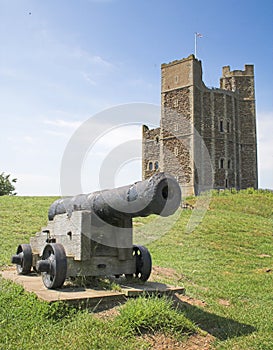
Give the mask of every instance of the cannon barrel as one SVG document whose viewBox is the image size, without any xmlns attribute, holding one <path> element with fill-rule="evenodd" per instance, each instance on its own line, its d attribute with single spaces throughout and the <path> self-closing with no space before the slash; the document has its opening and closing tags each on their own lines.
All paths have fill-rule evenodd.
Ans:
<svg viewBox="0 0 273 350">
<path fill-rule="evenodd" d="M 147 180 L 136 182 L 134 184 L 109 190 L 104 190 L 87 194 L 83 194 L 72 197 L 64 198 L 57 200 L 50 206 L 48 214 L 49 220 L 53 220 L 55 215 L 66 213 L 70 216 L 73 211 L 87 210 L 91 211 L 107 222 L 107 218 L 118 218 L 126 216 L 131 218 L 139 216 L 147 216 L 151 214 L 157 214 L 163 216 L 168 216 L 174 213 L 180 205 L 181 199 L 181 192 L 180 187 L 175 178 L 168 174 L 161 172 L 154 175 Z"/>
</svg>

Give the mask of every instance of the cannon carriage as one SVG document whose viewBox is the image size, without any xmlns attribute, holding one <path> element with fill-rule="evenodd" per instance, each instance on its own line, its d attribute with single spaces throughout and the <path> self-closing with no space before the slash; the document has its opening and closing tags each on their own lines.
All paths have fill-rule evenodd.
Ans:
<svg viewBox="0 0 273 350">
<path fill-rule="evenodd" d="M 152 267 L 151 255 L 146 247 L 138 245 L 133 245 L 133 229 L 132 218 L 139 216 L 146 216 L 153 214 L 164 216 L 172 215 L 180 205 L 181 197 L 181 190 L 176 180 L 170 175 L 163 173 L 157 173 L 149 179 L 137 182 L 131 185 L 109 190 L 105 190 L 73 197 L 59 199 L 50 206 L 48 213 L 48 225 L 30 239 L 30 244 L 20 244 L 15 255 L 13 255 L 11 261 L 16 265 L 18 274 L 28 274 L 33 269 L 42 275 L 44 285 L 50 289 L 61 288 L 66 278 L 81 276 L 91 277 L 108 276 L 119 276 L 124 275 L 128 278 L 134 278 L 145 282 L 149 278 Z"/>
</svg>

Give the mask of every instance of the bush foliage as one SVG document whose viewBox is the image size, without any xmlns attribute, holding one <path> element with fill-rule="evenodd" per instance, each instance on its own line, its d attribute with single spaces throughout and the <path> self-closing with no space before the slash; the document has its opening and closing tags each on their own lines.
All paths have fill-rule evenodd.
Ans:
<svg viewBox="0 0 273 350">
<path fill-rule="evenodd" d="M 15 187 L 13 184 L 16 183 L 17 179 L 10 179 L 10 174 L 8 175 L 6 175 L 3 171 L 0 175 L 0 196 L 7 195 L 16 195 L 16 193 L 14 193 Z"/>
</svg>

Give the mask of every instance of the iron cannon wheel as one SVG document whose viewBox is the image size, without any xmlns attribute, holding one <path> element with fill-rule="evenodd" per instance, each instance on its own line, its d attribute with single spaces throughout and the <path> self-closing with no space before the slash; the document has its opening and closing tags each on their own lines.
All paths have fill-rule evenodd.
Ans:
<svg viewBox="0 0 273 350">
<path fill-rule="evenodd" d="M 16 264 L 16 269 L 18 274 L 24 274 L 22 275 L 28 274 L 31 272 L 32 262 L 32 250 L 30 244 L 22 244 L 18 246 L 16 255 L 21 256 L 21 262 L 20 264 Z"/>
<path fill-rule="evenodd" d="M 152 267 L 152 261 L 151 256 L 147 248 L 143 246 L 134 245 L 133 248 L 133 254 L 136 258 L 136 269 L 135 276 L 142 281 L 147 281 L 151 273 Z"/>
<path fill-rule="evenodd" d="M 48 289 L 61 288 L 66 278 L 67 268 L 67 263 L 66 254 L 64 248 L 61 244 L 57 243 L 51 243 L 46 245 L 43 251 L 42 260 L 46 260 L 44 261 L 47 262 L 49 267 L 48 272 L 42 272 L 42 279 L 44 284 Z"/>
</svg>

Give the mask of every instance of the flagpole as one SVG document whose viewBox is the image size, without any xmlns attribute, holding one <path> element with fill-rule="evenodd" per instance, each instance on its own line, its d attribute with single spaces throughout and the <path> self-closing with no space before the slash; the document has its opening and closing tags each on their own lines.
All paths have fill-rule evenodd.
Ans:
<svg viewBox="0 0 273 350">
<path fill-rule="evenodd" d="M 201 38 L 204 36 L 200 33 L 196 32 L 194 33 L 195 37 L 195 45 L 194 50 L 195 58 L 197 58 L 197 38 Z"/>
<path fill-rule="evenodd" d="M 195 43 L 194 50 L 195 58 L 197 58 L 197 32 L 194 33 L 195 37 Z"/>
</svg>

